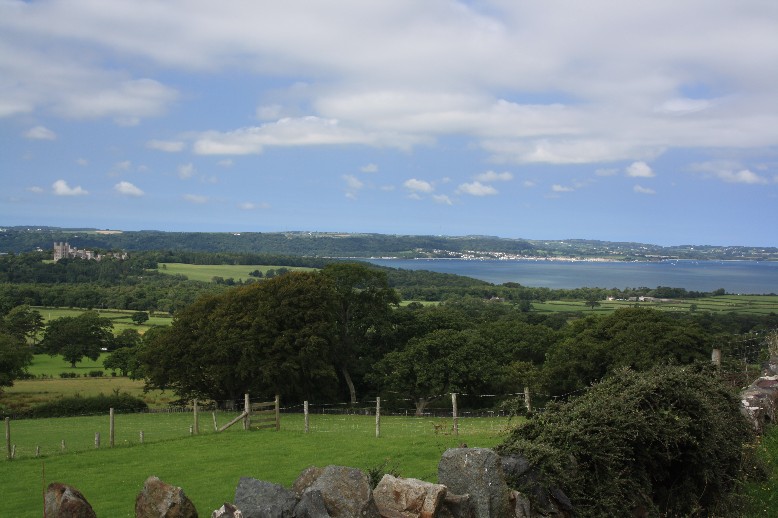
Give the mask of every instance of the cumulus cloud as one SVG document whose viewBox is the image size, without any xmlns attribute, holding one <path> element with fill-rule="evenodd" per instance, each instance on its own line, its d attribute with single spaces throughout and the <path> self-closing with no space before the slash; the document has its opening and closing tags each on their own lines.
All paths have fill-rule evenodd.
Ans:
<svg viewBox="0 0 778 518">
<path fill-rule="evenodd" d="M 447 205 L 453 205 L 453 203 L 449 196 L 448 196 L 444 194 L 440 194 L 438 195 L 433 195 L 432 198 L 435 202 L 440 204 Z"/>
<path fill-rule="evenodd" d="M 204 204 L 208 202 L 208 198 L 207 196 L 192 194 L 184 194 L 183 199 L 191 203 L 198 204 Z"/>
<path fill-rule="evenodd" d="M 568 186 L 564 186 L 560 184 L 553 184 L 551 188 L 552 192 L 557 193 L 567 192 L 571 192 L 575 190 L 573 187 Z"/>
<path fill-rule="evenodd" d="M 182 141 L 151 140 L 149 140 L 146 145 L 148 148 L 171 153 L 179 152 L 183 150 L 186 144 Z"/>
<path fill-rule="evenodd" d="M 377 165 L 373 163 L 360 167 L 360 171 L 364 173 L 374 173 L 378 172 L 379 169 Z"/>
<path fill-rule="evenodd" d="M 403 185 L 410 191 L 413 193 L 430 193 L 434 191 L 434 188 L 432 184 L 426 181 L 413 178 L 405 181 Z"/>
<path fill-rule="evenodd" d="M 26 189 L 30 192 L 32 192 L 38 194 L 43 193 L 44 191 L 44 189 L 39 186 L 32 186 Z"/>
<path fill-rule="evenodd" d="M 467 194 L 474 196 L 483 196 L 494 195 L 498 194 L 498 190 L 489 185 L 483 184 L 478 181 L 473 182 L 460 184 L 457 189 L 457 193 Z"/>
<path fill-rule="evenodd" d="M 641 178 L 650 178 L 656 175 L 648 164 L 642 161 L 641 161 L 631 163 L 626 169 L 626 175 L 630 177 Z"/>
<path fill-rule="evenodd" d="M 721 171 L 717 172 L 717 176 L 722 180 L 729 183 L 758 184 L 766 184 L 770 182 L 767 179 L 747 169 L 736 171 Z"/>
<path fill-rule="evenodd" d="M 142 190 L 133 184 L 129 182 L 125 181 L 121 181 L 114 186 L 114 189 L 118 192 L 124 195 L 136 197 L 140 197 L 145 194 Z"/>
<path fill-rule="evenodd" d="M 768 179 L 756 173 L 736 162 L 728 161 L 712 161 L 693 164 L 690 169 L 713 177 L 728 183 L 738 183 L 756 185 L 771 183 Z"/>
<path fill-rule="evenodd" d="M 654 189 L 646 187 L 640 185 L 636 185 L 633 187 L 633 191 L 637 193 L 652 195 L 657 193 Z"/>
<path fill-rule="evenodd" d="M 70 187 L 65 180 L 62 179 L 55 181 L 52 185 L 53 190 L 55 195 L 60 196 L 74 196 L 87 195 L 89 191 L 87 191 L 80 186 Z"/>
<path fill-rule="evenodd" d="M 57 136 L 55 132 L 43 126 L 36 126 L 31 128 L 23 133 L 23 136 L 28 139 L 35 140 L 56 140 Z"/>
</svg>

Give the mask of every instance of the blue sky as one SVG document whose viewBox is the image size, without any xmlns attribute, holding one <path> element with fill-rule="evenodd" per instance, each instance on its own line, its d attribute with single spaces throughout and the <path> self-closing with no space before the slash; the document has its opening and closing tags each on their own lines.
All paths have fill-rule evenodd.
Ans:
<svg viewBox="0 0 778 518">
<path fill-rule="evenodd" d="M 778 246 L 778 3 L 773 0 L 541 1 L 379 1 L 47 0 L 0 0 L 0 224 L 182 231 L 315 231 L 461 235 L 477 234 L 536 239 L 580 238 L 657 243 Z"/>
</svg>

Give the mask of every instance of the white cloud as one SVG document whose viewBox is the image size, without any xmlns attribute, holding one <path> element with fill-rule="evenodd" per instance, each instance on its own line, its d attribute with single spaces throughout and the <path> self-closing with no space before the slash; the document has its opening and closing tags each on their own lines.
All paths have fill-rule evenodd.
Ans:
<svg viewBox="0 0 778 518">
<path fill-rule="evenodd" d="M 360 171 L 364 173 L 374 173 L 378 172 L 379 169 L 377 165 L 373 163 L 360 167 Z"/>
<path fill-rule="evenodd" d="M 495 195 L 499 192 L 493 187 L 489 185 L 482 184 L 481 182 L 475 181 L 476 182 L 466 183 L 460 184 L 457 189 L 457 193 L 461 193 L 470 195 L 475 196 L 482 196 Z"/>
<path fill-rule="evenodd" d="M 655 176 L 655 174 L 651 168 L 647 163 L 640 161 L 631 164 L 626 168 L 626 172 L 627 176 L 631 177 L 640 178 L 650 178 Z"/>
<path fill-rule="evenodd" d="M 552 192 L 558 193 L 565 192 L 571 192 L 575 190 L 573 187 L 568 186 L 564 186 L 560 184 L 553 184 L 551 188 Z"/>
<path fill-rule="evenodd" d="M 657 193 L 654 189 L 646 187 L 640 185 L 636 185 L 633 187 L 633 191 L 637 193 L 652 195 Z"/>
<path fill-rule="evenodd" d="M 148 148 L 171 153 L 183 151 L 185 144 L 183 141 L 181 141 L 149 140 L 146 145 Z"/>
<path fill-rule="evenodd" d="M 139 197 L 143 196 L 145 193 L 139 188 L 133 184 L 129 182 L 125 181 L 121 181 L 114 186 L 114 189 L 121 194 L 130 196 Z"/>
<path fill-rule="evenodd" d="M 434 188 L 432 184 L 426 181 L 413 178 L 406 181 L 403 184 L 406 188 L 414 193 L 430 193 L 434 191 Z"/>
<path fill-rule="evenodd" d="M 615 168 L 599 168 L 595 170 L 595 175 L 598 176 L 602 177 L 613 176 L 618 174 L 619 170 Z"/>
<path fill-rule="evenodd" d="M 526 180 L 522 182 L 522 185 L 526 188 L 532 188 L 536 186 L 537 185 L 535 181 L 530 180 Z"/>
<path fill-rule="evenodd" d="M 766 184 L 770 182 L 767 179 L 747 169 L 736 171 L 718 171 L 717 174 L 718 178 L 728 183 L 760 184 Z"/>
<path fill-rule="evenodd" d="M 87 195 L 88 191 L 84 190 L 81 186 L 70 187 L 65 180 L 60 179 L 51 184 L 55 195 L 60 196 L 74 196 Z"/>
<path fill-rule="evenodd" d="M 208 198 L 207 196 L 192 194 L 184 194 L 183 199 L 189 202 L 196 204 L 204 204 L 208 202 Z"/>
<path fill-rule="evenodd" d="M 503 172 L 499 173 L 490 170 L 479 174 L 474 177 L 474 179 L 480 182 L 486 182 L 486 183 L 498 181 L 509 181 L 513 179 L 512 173 L 508 172 Z"/>
<path fill-rule="evenodd" d="M 433 195 L 432 198 L 436 203 L 447 205 L 453 205 L 453 203 L 449 196 L 442 194 L 438 195 Z"/>
<path fill-rule="evenodd" d="M 258 204 L 251 202 L 243 202 L 238 205 L 239 208 L 243 210 L 269 209 L 270 205 L 266 203 L 262 203 Z"/>
<path fill-rule="evenodd" d="M 117 170 L 128 171 L 132 166 L 132 162 L 128 160 L 125 160 L 114 164 L 113 169 Z"/>
<path fill-rule="evenodd" d="M 359 190 L 360 190 L 364 187 L 364 183 L 355 176 L 346 174 L 341 177 L 346 182 L 346 197 L 353 199 L 355 199 Z"/>
<path fill-rule="evenodd" d="M 194 165 L 192 163 L 183 164 L 179 165 L 178 170 L 178 175 L 180 179 L 188 179 L 192 177 L 195 171 Z"/>
<path fill-rule="evenodd" d="M 230 159 L 224 159 L 217 162 L 219 166 L 227 168 L 227 167 L 231 167 L 234 165 L 234 161 Z"/>
<path fill-rule="evenodd" d="M 27 189 L 27 190 L 34 193 L 39 194 L 44 192 L 44 189 L 39 186 L 32 186 L 28 188 Z"/>
<path fill-rule="evenodd" d="M 56 140 L 57 136 L 55 132 L 43 126 L 39 125 L 29 129 L 23 135 L 25 138 L 33 140 Z"/>
<path fill-rule="evenodd" d="M 422 140 L 416 137 L 387 132 L 378 132 L 366 131 L 355 126 L 344 125 L 336 119 L 307 116 L 300 118 L 285 118 L 273 123 L 267 123 L 260 126 L 243 128 L 230 132 L 206 132 L 198 135 L 193 145 L 195 153 L 204 155 L 213 154 L 245 155 L 262 153 L 265 147 L 281 147 L 356 144 L 381 147 L 385 146 L 406 149 Z"/>
<path fill-rule="evenodd" d="M 89 163 L 90 162 L 86 159 L 84 158 L 80 158 L 76 160 L 76 163 L 80 166 L 87 166 Z"/>
</svg>

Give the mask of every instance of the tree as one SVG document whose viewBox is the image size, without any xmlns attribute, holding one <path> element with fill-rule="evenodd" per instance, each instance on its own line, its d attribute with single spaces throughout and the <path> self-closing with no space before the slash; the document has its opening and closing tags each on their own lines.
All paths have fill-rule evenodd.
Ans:
<svg viewBox="0 0 778 518">
<path fill-rule="evenodd" d="M 360 263 L 332 263 L 323 269 L 322 274 L 331 281 L 334 291 L 334 316 L 337 328 L 337 340 L 333 348 L 333 360 L 348 387 L 351 404 L 357 403 L 356 390 L 351 374 L 352 369 L 364 367 L 365 349 L 368 334 L 388 321 L 391 306 L 399 303 L 399 296 L 393 289 L 389 288 L 385 273 Z"/>
<path fill-rule="evenodd" d="M 171 327 L 151 330 L 138 353 L 148 387 L 173 389 L 182 398 L 210 398 L 221 402 L 238 400 L 246 391 L 257 397 L 271 397 L 277 393 L 286 399 L 300 400 L 329 394 L 338 381 L 331 360 L 331 345 L 335 338 L 332 289 L 328 279 L 316 272 L 299 272 L 275 277 L 264 282 L 230 289 L 220 294 L 204 296 L 177 314 Z"/>
<path fill-rule="evenodd" d="M 139 374 L 140 366 L 137 356 L 137 349 L 129 347 L 121 347 L 114 350 L 103 362 L 104 368 L 114 371 L 119 369 L 121 376 L 128 376 L 133 379 L 137 379 Z"/>
<path fill-rule="evenodd" d="M 411 339 L 402 350 L 390 352 L 376 364 L 371 378 L 380 387 L 381 392 L 391 391 L 413 400 L 416 408 L 416 415 L 422 415 L 428 405 L 437 398 L 450 392 L 461 392 L 480 393 L 499 380 L 499 365 L 486 340 L 475 330 L 456 331 L 452 330 L 437 330 L 423 337 Z"/>
<path fill-rule="evenodd" d="M 600 306 L 602 304 L 596 299 L 591 298 L 586 300 L 585 305 L 590 307 L 593 310 L 595 308 Z"/>
<path fill-rule="evenodd" d="M 26 367 L 32 362 L 32 353 L 29 347 L 19 337 L 7 332 L 0 330 L 0 393 L 3 386 L 12 386 L 14 380 L 24 376 Z"/>
<path fill-rule="evenodd" d="M 88 311 L 76 317 L 63 317 L 53 320 L 47 325 L 41 346 L 44 351 L 53 356 L 59 354 L 73 367 L 85 357 L 96 361 L 103 348 L 108 349 L 112 345 L 113 339 L 112 329 L 113 325 L 111 320 L 99 316 L 95 311 Z"/>
<path fill-rule="evenodd" d="M 148 312 L 142 311 L 138 311 L 134 313 L 133 313 L 131 317 L 131 319 L 136 325 L 140 325 L 144 323 L 150 319 Z"/>
<path fill-rule="evenodd" d="M 35 343 L 37 334 L 43 329 L 44 325 L 42 316 L 37 310 L 33 310 L 29 305 L 21 305 L 13 308 L 8 312 L 3 319 L 4 326 L 7 332 L 25 341 L 30 340 Z"/>
</svg>

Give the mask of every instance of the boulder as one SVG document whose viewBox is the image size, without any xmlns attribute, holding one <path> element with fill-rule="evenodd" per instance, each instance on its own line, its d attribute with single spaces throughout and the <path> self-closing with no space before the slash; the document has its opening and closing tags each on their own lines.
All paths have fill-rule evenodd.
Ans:
<svg viewBox="0 0 778 518">
<path fill-rule="evenodd" d="M 438 482 L 446 486 L 455 494 L 469 494 L 472 502 L 475 518 L 505 518 L 513 515 L 509 501 L 511 492 L 506 483 L 499 455 L 490 449 L 482 448 L 453 448 L 444 452 L 438 466 Z"/>
<path fill-rule="evenodd" d="M 198 514 L 194 505 L 184 493 L 183 489 L 165 483 L 155 476 L 151 476 L 145 481 L 143 489 L 136 498 L 135 513 L 136 518 L 197 518 Z"/>
<path fill-rule="evenodd" d="M 309 486 L 313 484 L 323 471 L 322 468 L 311 466 L 302 471 L 293 484 L 292 489 L 299 500 L 299 498 L 302 498 L 304 492 Z"/>
<path fill-rule="evenodd" d="M 244 518 L 293 518 L 297 499 L 292 491 L 286 489 L 280 485 L 247 477 L 241 477 L 235 492 L 234 503 L 241 511 Z"/>
<path fill-rule="evenodd" d="M 212 513 L 211 518 L 243 518 L 242 512 L 235 506 L 229 503 L 225 503 L 222 507 Z"/>
<path fill-rule="evenodd" d="M 380 518 L 370 486 L 369 477 L 360 469 L 338 466 L 327 466 L 303 492 L 303 496 L 308 492 L 316 490 L 320 492 L 324 501 L 327 511 L 332 518 Z"/>
<path fill-rule="evenodd" d="M 77 489 L 63 483 L 53 482 L 47 488 L 45 496 L 45 508 L 44 515 L 48 518 L 96 518 L 94 511 L 83 495 Z"/>
<path fill-rule="evenodd" d="M 295 518 L 330 518 L 323 496 L 319 490 L 312 489 L 303 494 L 294 511 Z"/>
<path fill-rule="evenodd" d="M 448 490 L 443 500 L 439 514 L 439 518 L 474 518 L 475 514 L 469 494 L 457 495 Z"/>
<path fill-rule="evenodd" d="M 382 518 L 436 518 L 448 489 L 444 486 L 410 478 L 398 478 L 386 473 L 373 492 L 374 499 Z"/>
</svg>

